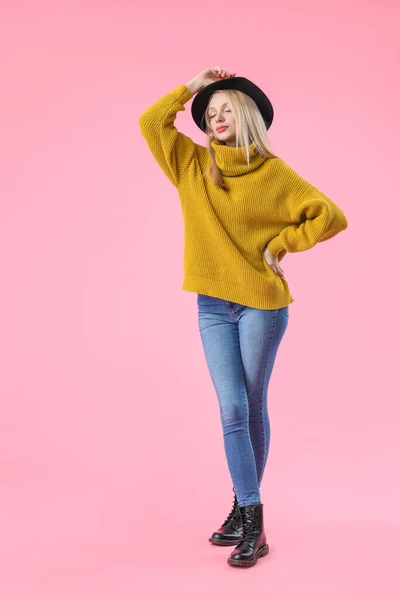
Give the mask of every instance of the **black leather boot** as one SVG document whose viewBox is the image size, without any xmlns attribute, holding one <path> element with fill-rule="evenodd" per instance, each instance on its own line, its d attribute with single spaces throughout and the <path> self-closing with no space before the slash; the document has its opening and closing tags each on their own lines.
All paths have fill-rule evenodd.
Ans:
<svg viewBox="0 0 400 600">
<path fill-rule="evenodd" d="M 249 567 L 255 565 L 259 558 L 268 554 L 269 550 L 264 529 L 263 518 L 263 504 L 251 505 L 238 508 L 242 517 L 243 527 L 243 538 L 233 551 L 227 560 L 230 565 L 234 566 Z"/>
<path fill-rule="evenodd" d="M 234 495 L 234 500 L 233 507 L 231 511 L 220 528 L 215 532 L 212 535 L 208 540 L 214 544 L 227 546 L 236 545 L 242 538 L 243 528 L 241 515 L 239 509 L 237 498 L 234 488 L 233 487 Z"/>
</svg>

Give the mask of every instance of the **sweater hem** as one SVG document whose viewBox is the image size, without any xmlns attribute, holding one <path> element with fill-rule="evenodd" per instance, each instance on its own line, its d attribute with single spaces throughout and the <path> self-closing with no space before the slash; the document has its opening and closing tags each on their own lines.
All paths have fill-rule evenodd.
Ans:
<svg viewBox="0 0 400 600">
<path fill-rule="evenodd" d="M 186 274 L 181 289 L 188 292 L 212 296 L 253 308 L 264 310 L 276 310 L 287 306 L 295 301 L 288 288 L 282 293 L 277 294 L 275 298 L 266 296 L 268 292 L 265 286 L 254 286 L 250 291 L 248 287 L 242 287 L 235 283 L 229 284 L 229 282 L 200 276 L 199 275 L 191 276 Z"/>
</svg>

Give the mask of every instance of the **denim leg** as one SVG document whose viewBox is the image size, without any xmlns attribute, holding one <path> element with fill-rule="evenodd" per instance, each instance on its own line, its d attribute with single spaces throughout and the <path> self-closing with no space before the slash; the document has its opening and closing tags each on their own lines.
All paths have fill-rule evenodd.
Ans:
<svg viewBox="0 0 400 600">
<path fill-rule="evenodd" d="M 257 469 L 248 427 L 248 400 L 241 357 L 238 326 L 231 317 L 228 311 L 224 300 L 202 297 L 199 306 L 199 327 L 207 364 L 218 397 L 224 441 L 225 452 L 231 477 L 237 496 L 239 505 L 243 506 L 260 503 L 260 495 L 257 477 Z"/>
<path fill-rule="evenodd" d="M 287 326 L 288 307 L 276 310 L 260 310 L 208 296 L 199 294 L 198 299 L 199 329 L 209 371 L 218 397 L 226 457 L 232 480 L 240 506 L 261 503 L 259 489 L 268 453 L 269 443 L 269 421 L 266 402 L 266 392 L 278 347 Z"/>
<path fill-rule="evenodd" d="M 239 321 L 239 334 L 241 353 L 249 405 L 249 430 L 257 467 L 258 486 L 261 485 L 270 445 L 270 423 L 267 402 L 267 395 L 268 387 L 280 343 L 287 328 L 289 315 L 288 307 L 274 310 L 262 310 L 246 307 L 241 314 Z"/>
</svg>

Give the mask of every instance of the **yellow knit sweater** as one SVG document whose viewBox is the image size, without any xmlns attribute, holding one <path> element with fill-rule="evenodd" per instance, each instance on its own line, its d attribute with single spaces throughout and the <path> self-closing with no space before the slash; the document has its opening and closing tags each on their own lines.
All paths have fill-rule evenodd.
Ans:
<svg viewBox="0 0 400 600">
<path fill-rule="evenodd" d="M 184 280 L 181 290 L 213 296 L 259 309 L 278 309 L 294 302 L 285 278 L 275 274 L 262 254 L 267 245 L 280 262 L 287 252 L 300 252 L 311 248 L 318 243 L 330 239 L 348 226 L 347 219 L 339 207 L 325 195 L 302 178 L 280 158 L 266 158 L 257 153 L 254 142 L 249 146 L 251 162 L 248 166 L 242 151 L 214 140 L 212 144 L 216 154 L 216 162 L 229 189 L 225 190 L 213 184 L 210 178 L 205 175 L 209 161 L 207 147 L 198 144 L 175 128 L 174 122 L 178 111 L 185 110 L 184 105 L 193 95 L 184 84 L 180 84 L 146 109 L 139 119 L 140 130 L 155 160 L 178 191 L 184 220 Z"/>
</svg>

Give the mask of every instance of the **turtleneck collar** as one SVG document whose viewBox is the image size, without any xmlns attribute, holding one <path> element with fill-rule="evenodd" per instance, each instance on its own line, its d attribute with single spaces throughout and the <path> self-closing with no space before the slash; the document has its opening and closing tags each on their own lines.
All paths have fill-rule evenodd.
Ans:
<svg viewBox="0 0 400 600">
<path fill-rule="evenodd" d="M 259 154 L 256 150 L 254 142 L 249 145 L 249 158 L 250 164 L 247 164 L 246 157 L 242 147 L 237 148 L 223 144 L 215 139 L 211 141 L 211 145 L 215 152 L 215 157 L 216 163 L 223 176 L 235 176 L 247 173 L 259 167 L 266 159 L 266 157 Z"/>
</svg>

